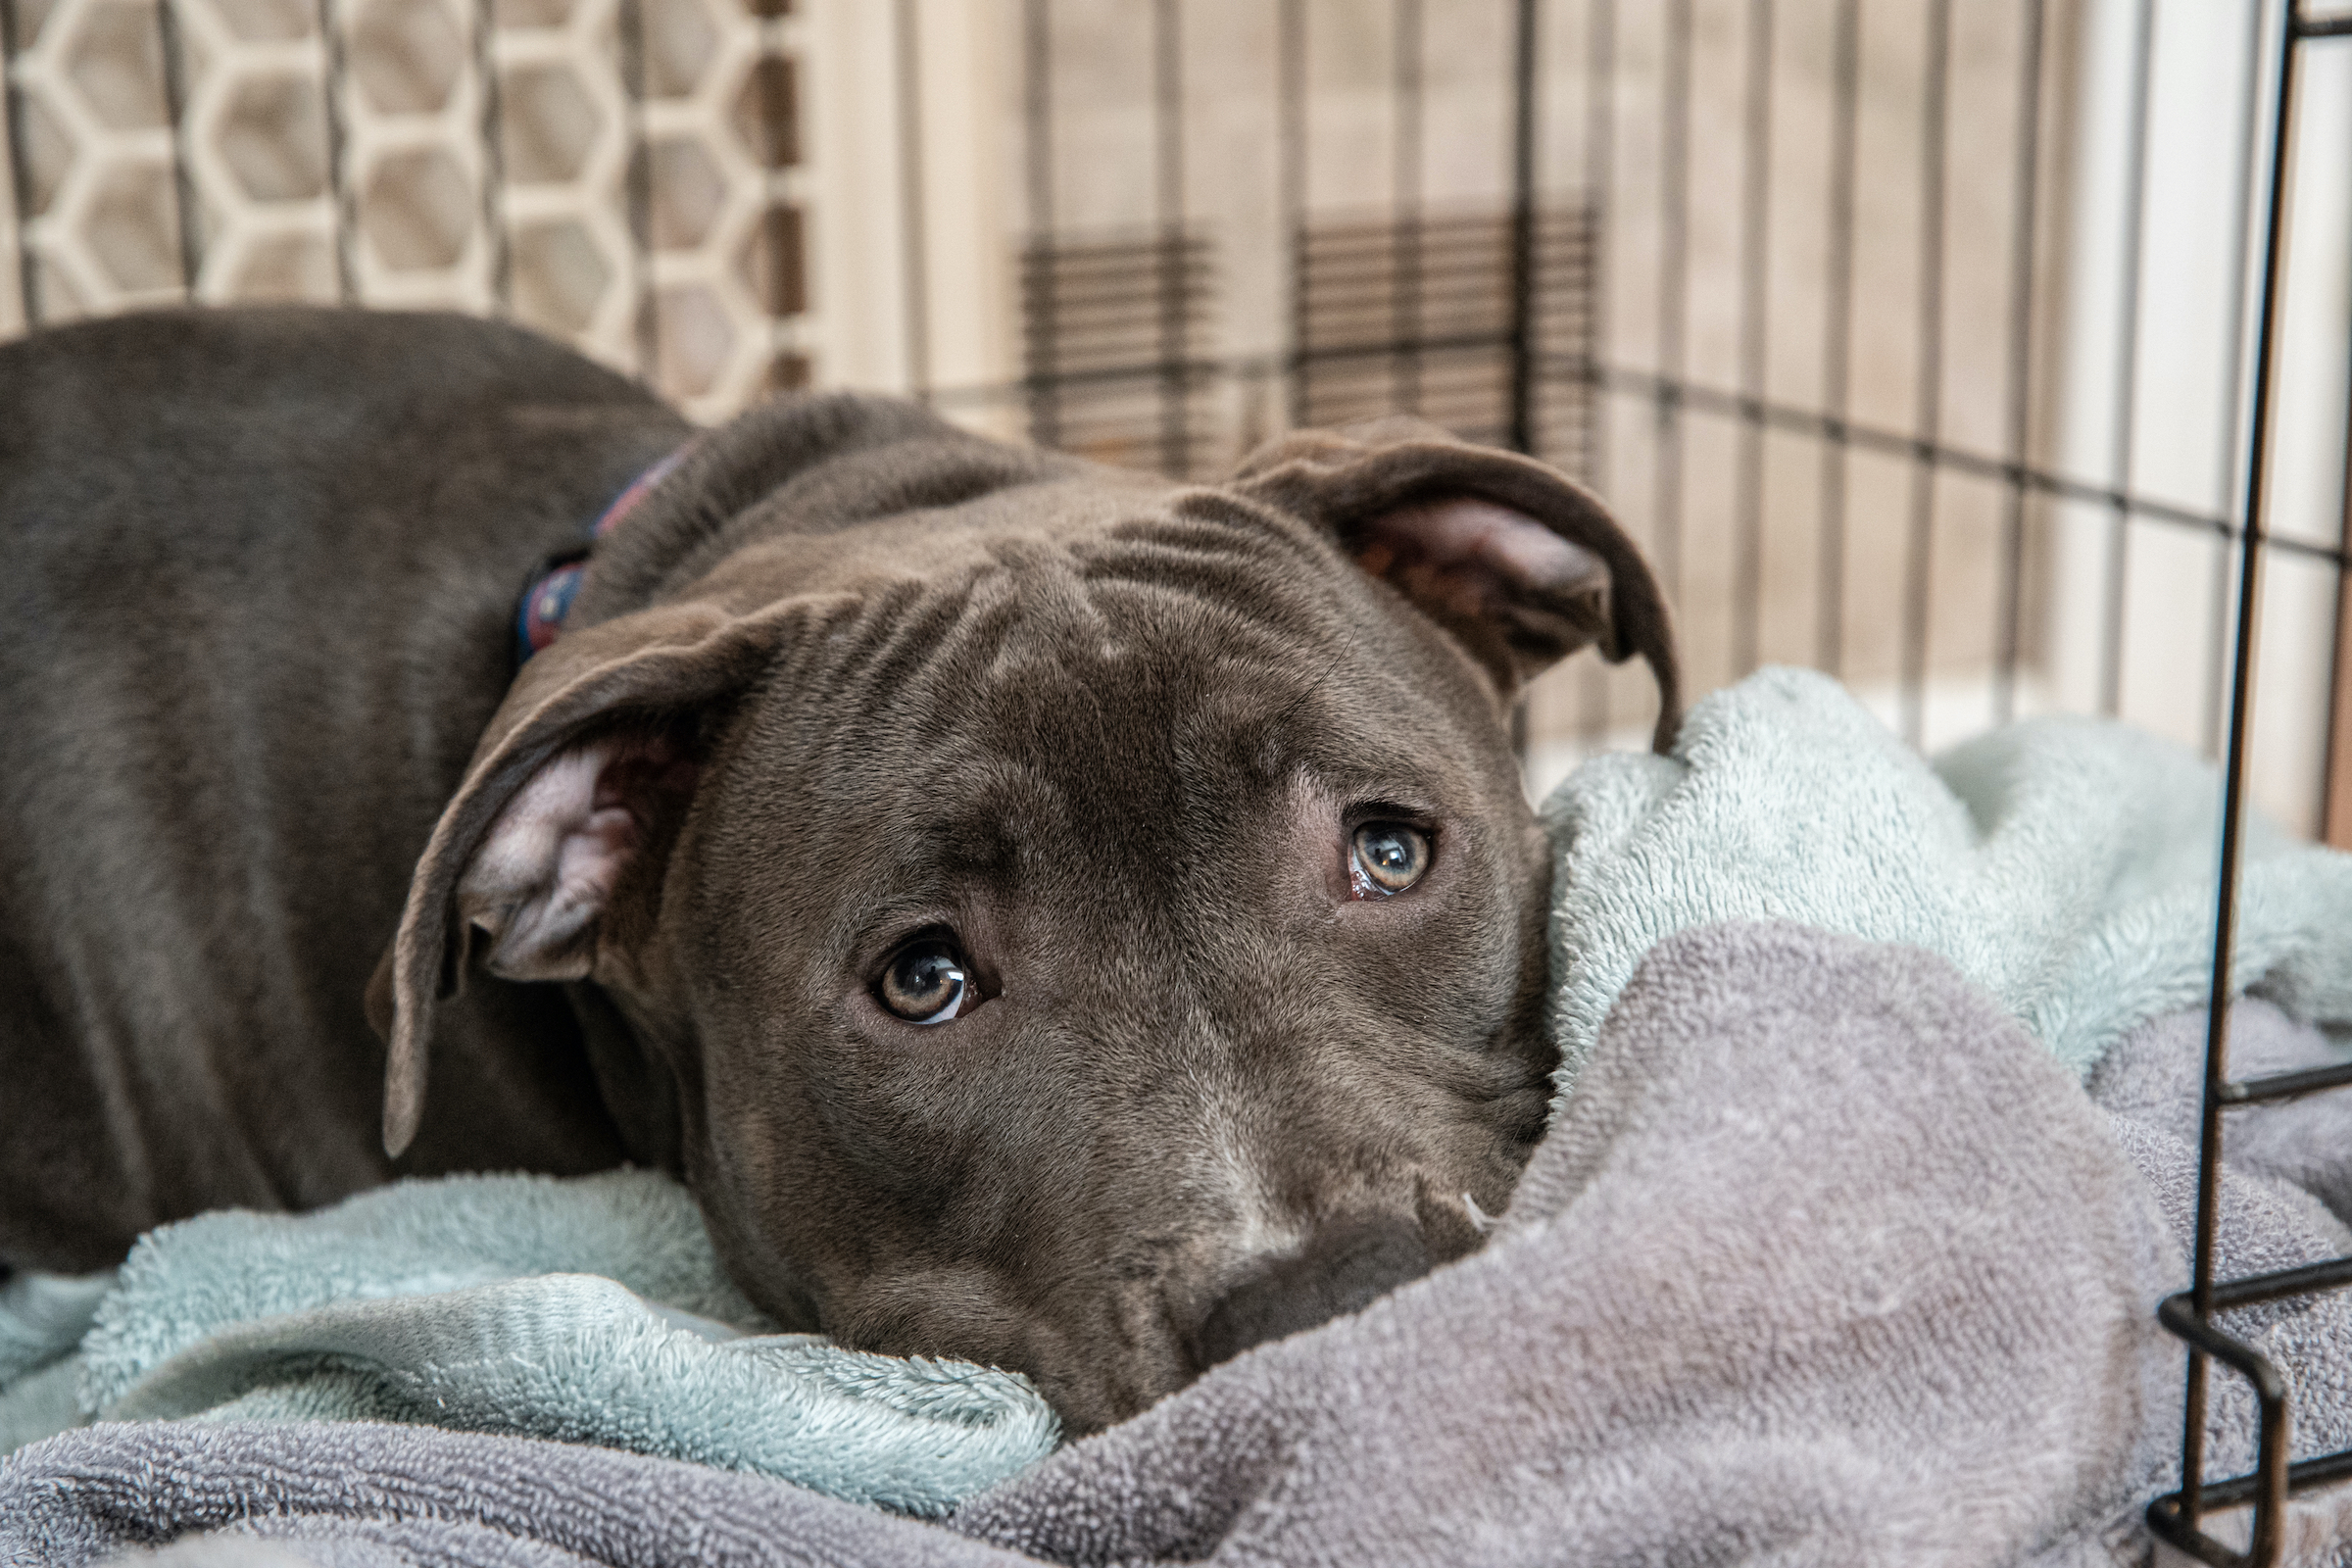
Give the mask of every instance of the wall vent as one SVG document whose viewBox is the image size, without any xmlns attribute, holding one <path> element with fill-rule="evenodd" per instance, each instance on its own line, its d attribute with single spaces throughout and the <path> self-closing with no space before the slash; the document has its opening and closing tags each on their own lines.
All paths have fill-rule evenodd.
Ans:
<svg viewBox="0 0 2352 1568">
<path fill-rule="evenodd" d="M 1214 467 L 1225 453 L 1217 431 L 1217 366 L 1210 361 L 1214 343 L 1216 280 L 1211 240 L 1204 233 L 1181 231 L 1162 235 L 1031 244 L 1021 257 L 1024 364 L 1032 439 L 1102 462 L 1188 476 Z"/>
<path fill-rule="evenodd" d="M 1393 220 L 1327 221 L 1308 225 L 1296 239 L 1295 331 L 1300 360 L 1295 416 L 1299 423 L 1324 428 L 1394 412 L 1415 413 L 1470 440 L 1502 444 L 1509 434 L 1512 344 L 1512 222 L 1508 212 Z M 1538 217 L 1532 302 L 1537 354 L 1535 450 L 1573 473 L 1589 471 L 1595 436 L 1593 388 L 1580 370 L 1592 363 L 1596 329 L 1594 264 L 1596 226 L 1590 208 L 1581 205 L 1544 210 Z"/>
</svg>

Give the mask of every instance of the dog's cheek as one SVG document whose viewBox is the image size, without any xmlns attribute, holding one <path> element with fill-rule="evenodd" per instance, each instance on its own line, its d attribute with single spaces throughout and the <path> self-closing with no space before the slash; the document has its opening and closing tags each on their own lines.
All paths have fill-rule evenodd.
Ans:
<svg viewBox="0 0 2352 1568">
<path fill-rule="evenodd" d="M 702 1205 L 714 1244 L 732 1278 L 759 1306 L 792 1332 L 829 1332 L 835 1314 L 826 1282 L 844 1277 L 856 1217 L 827 1204 L 806 1151 L 785 1130 L 799 1106 L 771 1105 L 774 1116 L 744 1117 L 727 1111 L 742 1099 L 730 1073 L 705 1065 L 703 1089 L 687 1109 L 686 1175 Z"/>
</svg>

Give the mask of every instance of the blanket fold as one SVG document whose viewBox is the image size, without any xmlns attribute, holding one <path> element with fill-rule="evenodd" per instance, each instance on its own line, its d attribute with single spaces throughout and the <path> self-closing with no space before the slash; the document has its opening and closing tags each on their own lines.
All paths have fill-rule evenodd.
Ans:
<svg viewBox="0 0 2352 1568">
<path fill-rule="evenodd" d="M 1557 1082 L 1566 1097 L 1611 1006 L 1643 955 L 1670 933 L 1723 919 L 1782 919 L 1938 953 L 1990 992 L 2078 1076 L 2133 1027 L 2201 1002 L 2210 984 L 2219 819 L 2216 770 L 2187 751 L 2116 722 L 2055 716 L 2007 725 L 1926 761 L 1826 674 L 1768 667 L 1693 706 L 1669 756 L 1610 754 L 1584 764 L 1555 790 L 1543 808 L 1555 850 L 1551 1023 L 1564 1054 Z M 2307 1020 L 2352 1023 L 2352 857 L 2296 843 L 2257 818 L 2247 823 L 2234 973 L 2239 985 Z"/>
<path fill-rule="evenodd" d="M 395 1421 L 591 1443 L 781 1478 L 843 1499 L 932 1515 L 1050 1453 L 1059 1435 L 1056 1417 L 1023 1377 L 967 1364 L 844 1350 L 819 1336 L 779 1334 L 725 1276 L 690 1194 L 660 1173 L 621 1170 L 584 1178 L 463 1177 L 396 1184 L 303 1217 L 225 1210 L 156 1230 L 136 1246 L 78 1352 L 79 1411 L 111 1421 L 167 1418 Z M 0 1398 L 4 1409 L 56 1396 L 56 1371 Z"/>
<path fill-rule="evenodd" d="M 76 1425 L 82 1420 L 77 1394 L 79 1363 L 73 1355 L 117 1277 L 112 1271 L 76 1277 L 19 1274 L 0 1278 L 0 1457 L 23 1445 Z"/>
</svg>

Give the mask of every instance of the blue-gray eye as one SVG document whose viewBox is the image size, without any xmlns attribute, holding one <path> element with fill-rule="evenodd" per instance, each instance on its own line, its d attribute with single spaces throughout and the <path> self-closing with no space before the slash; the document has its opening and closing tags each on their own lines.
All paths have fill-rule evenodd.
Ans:
<svg viewBox="0 0 2352 1568">
<path fill-rule="evenodd" d="M 878 998 L 889 1010 L 902 1019 L 920 1025 L 942 1024 L 956 1017 L 972 998 L 973 989 L 965 961 L 953 941 L 942 938 L 927 938 L 908 945 L 894 956 L 884 969 L 877 986 Z"/>
<path fill-rule="evenodd" d="M 1383 821 L 1364 824 L 1353 833 L 1350 868 L 1351 892 L 1358 899 L 1394 896 L 1410 888 L 1426 874 L 1433 856 L 1429 835 L 1417 828 L 1401 822 Z"/>
</svg>

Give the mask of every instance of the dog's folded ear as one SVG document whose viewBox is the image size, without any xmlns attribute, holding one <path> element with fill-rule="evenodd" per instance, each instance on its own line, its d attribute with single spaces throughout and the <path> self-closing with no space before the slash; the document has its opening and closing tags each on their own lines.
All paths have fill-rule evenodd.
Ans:
<svg viewBox="0 0 2352 1568">
<path fill-rule="evenodd" d="M 1662 703 L 1653 744 L 1665 751 L 1679 721 L 1679 676 L 1670 617 L 1658 585 L 1637 547 L 1598 499 L 1552 468 L 1516 453 L 1467 444 L 1426 420 L 1394 416 L 1335 431 L 1298 431 L 1279 438 L 1248 457 L 1230 481 L 1241 493 L 1325 527 L 1365 569 L 1385 579 L 1458 640 L 1490 676 L 1505 705 L 1536 673 L 1588 645 L 1615 663 L 1639 654 L 1653 671 Z"/>
<path fill-rule="evenodd" d="M 453 993 L 476 955 L 494 975 L 531 982 L 586 978 L 623 889 L 652 893 L 695 788 L 703 734 L 714 711 L 759 676 L 808 605 L 789 601 L 740 616 L 702 601 L 660 607 L 570 632 L 527 662 L 483 736 L 461 787 L 441 816 L 416 871 L 401 924 L 370 988 L 368 1010 L 388 1044 L 383 1134 L 386 1151 L 396 1156 L 412 1143 L 421 1119 L 435 1004 Z"/>
</svg>

